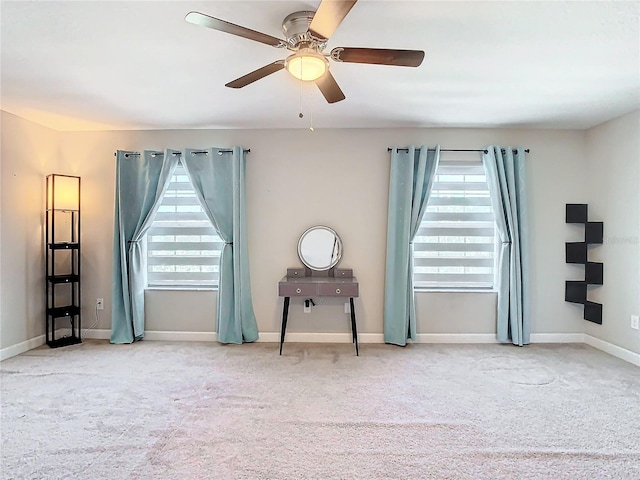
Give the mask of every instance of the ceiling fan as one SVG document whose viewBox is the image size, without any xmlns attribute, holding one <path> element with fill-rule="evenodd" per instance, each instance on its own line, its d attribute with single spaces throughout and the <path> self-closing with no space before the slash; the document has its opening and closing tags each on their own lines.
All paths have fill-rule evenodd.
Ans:
<svg viewBox="0 0 640 480">
<path fill-rule="evenodd" d="M 310 11 L 301 11 L 290 14 L 283 20 L 282 29 L 286 40 L 282 39 L 197 12 L 189 12 L 185 18 L 188 22 L 242 37 L 279 48 L 285 48 L 293 52 L 287 58 L 273 62 L 228 83 L 224 86 L 232 88 L 241 88 L 285 68 L 295 77 L 303 81 L 315 82 L 328 103 L 333 103 L 346 99 L 344 94 L 329 70 L 329 59 L 339 62 L 418 67 L 424 59 L 425 51 L 367 48 L 335 47 L 328 54 L 323 52 L 329 39 L 358 0 L 343 1 L 339 0 L 322 0 L 316 12 Z"/>
</svg>

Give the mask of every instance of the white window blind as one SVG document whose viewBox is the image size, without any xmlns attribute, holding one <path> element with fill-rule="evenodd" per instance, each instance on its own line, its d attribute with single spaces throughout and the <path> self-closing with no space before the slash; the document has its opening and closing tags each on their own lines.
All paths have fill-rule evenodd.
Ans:
<svg viewBox="0 0 640 480">
<path fill-rule="evenodd" d="M 147 233 L 147 269 L 149 286 L 213 287 L 217 287 L 219 276 L 219 259 L 223 243 L 201 207 L 191 183 L 181 163 L 179 162 L 151 227 Z"/>
<path fill-rule="evenodd" d="M 492 289 L 494 284 L 495 230 L 495 223 L 486 176 L 481 161 L 440 160 L 425 214 L 414 242 L 414 286 L 419 288 L 456 289 Z"/>
</svg>

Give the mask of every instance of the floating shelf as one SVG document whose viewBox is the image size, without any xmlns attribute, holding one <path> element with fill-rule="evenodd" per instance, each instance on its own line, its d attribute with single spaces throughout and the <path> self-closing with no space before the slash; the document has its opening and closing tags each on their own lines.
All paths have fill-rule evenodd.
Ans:
<svg viewBox="0 0 640 480">
<path fill-rule="evenodd" d="M 566 223 L 588 223 L 588 204 L 566 204 Z"/>
<path fill-rule="evenodd" d="M 565 246 L 566 254 L 566 263 L 581 264 L 587 264 L 587 243 L 583 242 L 567 242 Z"/>
<path fill-rule="evenodd" d="M 602 304 L 586 301 L 584 305 L 584 316 L 583 314 L 584 319 L 592 322 L 598 324 L 602 324 Z"/>
<path fill-rule="evenodd" d="M 603 242 L 603 222 L 586 222 L 585 225 L 585 243 L 593 245 L 601 245 Z"/>
<path fill-rule="evenodd" d="M 603 222 L 588 222 L 588 204 L 566 204 L 566 223 L 584 224 L 584 242 L 567 242 L 565 246 L 565 253 L 566 263 L 584 265 L 585 275 L 585 281 L 565 281 L 565 301 L 584 305 L 583 319 L 602 325 L 602 305 L 588 300 L 588 285 L 603 285 L 603 264 L 598 262 L 588 262 L 588 245 L 598 245 L 603 243 Z"/>
<path fill-rule="evenodd" d="M 603 264 L 598 262 L 587 262 L 585 265 L 585 282 L 590 285 L 603 285 Z"/>
<path fill-rule="evenodd" d="M 573 303 L 583 304 L 586 302 L 587 292 L 587 283 L 582 281 L 566 281 L 565 288 L 565 301 Z"/>
</svg>

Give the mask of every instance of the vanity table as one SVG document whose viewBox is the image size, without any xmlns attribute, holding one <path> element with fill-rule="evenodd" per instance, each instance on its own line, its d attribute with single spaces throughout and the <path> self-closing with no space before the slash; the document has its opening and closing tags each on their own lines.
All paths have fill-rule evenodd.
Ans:
<svg viewBox="0 0 640 480">
<path fill-rule="evenodd" d="M 352 336 L 356 355 L 359 355 L 356 320 L 354 304 L 354 298 L 359 296 L 359 285 L 351 269 L 341 268 L 335 268 L 342 255 L 342 243 L 338 235 L 328 227 L 319 226 L 308 229 L 301 235 L 298 245 L 298 254 L 305 268 L 287 268 L 287 275 L 280 280 L 278 286 L 279 297 L 284 297 L 280 344 L 280 355 L 281 355 L 285 337 L 287 324 L 289 305 L 291 297 L 303 297 L 308 300 L 317 297 L 342 297 L 349 298 Z"/>
</svg>

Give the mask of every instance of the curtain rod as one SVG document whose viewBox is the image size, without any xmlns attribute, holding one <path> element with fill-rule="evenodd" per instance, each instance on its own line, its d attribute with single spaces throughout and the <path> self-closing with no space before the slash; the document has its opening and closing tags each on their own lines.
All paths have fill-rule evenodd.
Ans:
<svg viewBox="0 0 640 480">
<path fill-rule="evenodd" d="M 488 153 L 488 150 L 484 149 L 440 149 L 441 153 L 442 151 L 449 152 L 477 152 Z M 404 151 L 408 152 L 410 150 L 407 148 L 399 148 L 396 150 L 400 151 Z M 523 150 L 527 153 L 531 153 L 529 149 L 527 149 Z M 390 147 L 389 146 L 388 151 L 392 151 L 394 149 Z M 506 150 L 502 149 L 502 153 Z M 513 150 L 514 154 L 517 150 Z"/>
<path fill-rule="evenodd" d="M 222 149 L 218 151 L 218 155 L 222 155 L 224 153 L 231 153 L 234 151 L 231 149 Z M 130 156 L 137 156 L 141 155 L 140 152 L 132 152 L 124 154 L 127 159 Z M 193 151 L 191 155 L 202 154 L 208 154 L 208 151 L 204 150 L 205 151 Z M 163 155 L 165 152 L 152 152 L 152 157 Z M 173 152 L 172 154 L 175 156 L 180 156 L 182 152 Z M 252 151 L 249 149 L 244 149 L 243 152 L 245 153 L 249 153 Z M 114 156 L 117 156 L 117 152 L 114 152 Z"/>
</svg>

